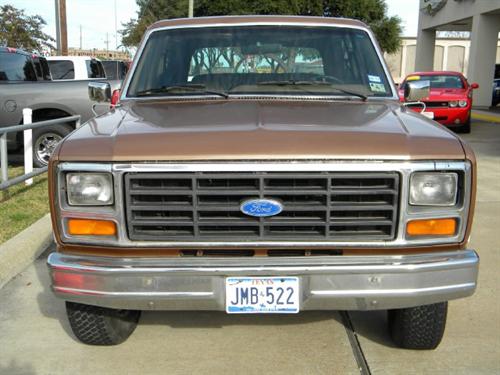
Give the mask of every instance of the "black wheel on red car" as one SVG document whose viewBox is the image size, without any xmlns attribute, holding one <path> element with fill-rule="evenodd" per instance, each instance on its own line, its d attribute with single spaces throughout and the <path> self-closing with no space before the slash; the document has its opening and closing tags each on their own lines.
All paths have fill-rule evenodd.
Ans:
<svg viewBox="0 0 500 375">
<path fill-rule="evenodd" d="M 471 120 L 470 115 L 467 120 L 459 129 L 461 133 L 464 133 L 469 134 L 471 131 Z"/>
<path fill-rule="evenodd" d="M 91 345 L 101 345 L 106 346 L 119 344 L 125 341 L 132 333 L 136 328 L 141 312 L 133 310 L 120 310 L 101 307 L 70 302 L 66 302 L 66 309 L 69 322 L 73 332 L 78 339 L 83 343 Z"/>
<path fill-rule="evenodd" d="M 433 304 L 401 309 L 391 310 L 388 311 L 389 330 L 395 344 L 402 348 L 426 350 L 435 349 L 441 341 L 444 333 L 447 315 L 447 302 Z"/>
</svg>

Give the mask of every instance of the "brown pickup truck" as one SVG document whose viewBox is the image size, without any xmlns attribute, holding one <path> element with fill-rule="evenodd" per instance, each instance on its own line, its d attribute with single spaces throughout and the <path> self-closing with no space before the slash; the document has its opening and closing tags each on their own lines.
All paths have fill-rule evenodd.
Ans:
<svg viewBox="0 0 500 375">
<path fill-rule="evenodd" d="M 476 166 L 473 152 L 460 138 L 440 125 L 401 105 L 374 35 L 363 23 L 354 20 L 310 17 L 246 16 L 159 21 L 147 30 L 132 67 L 125 80 L 118 105 L 110 112 L 91 120 L 64 139 L 51 158 L 49 170 L 51 211 L 57 249 L 48 259 L 54 294 L 66 300 L 67 313 L 74 334 L 86 344 L 109 345 L 121 343 L 133 332 L 142 310 L 221 310 L 230 313 L 296 313 L 307 310 L 387 310 L 391 336 L 403 348 L 430 349 L 438 346 L 445 328 L 448 300 L 469 296 L 475 291 L 479 261 L 476 252 L 467 248 L 475 200 Z M 429 82 L 421 81 L 406 86 L 407 100 L 417 100 L 428 94 Z M 93 100 L 110 100 L 109 84 L 90 83 L 89 92 Z"/>
</svg>

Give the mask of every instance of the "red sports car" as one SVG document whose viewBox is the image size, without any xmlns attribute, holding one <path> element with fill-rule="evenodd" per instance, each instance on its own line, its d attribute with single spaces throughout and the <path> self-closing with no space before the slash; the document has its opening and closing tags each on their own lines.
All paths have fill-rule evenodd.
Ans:
<svg viewBox="0 0 500 375">
<path fill-rule="evenodd" d="M 430 95 L 422 100 L 426 106 L 426 112 L 433 112 L 434 116 L 434 120 L 448 127 L 457 129 L 465 133 L 470 133 L 470 119 L 472 103 L 472 90 L 480 86 L 476 83 L 469 84 L 465 77 L 460 72 L 444 71 L 434 71 L 432 72 L 416 72 L 409 75 L 404 79 L 399 88 L 399 93 L 400 101 L 404 101 L 404 90 L 406 82 L 411 81 L 426 80 L 430 81 Z M 412 107 L 416 111 L 421 111 L 421 107 Z"/>
</svg>

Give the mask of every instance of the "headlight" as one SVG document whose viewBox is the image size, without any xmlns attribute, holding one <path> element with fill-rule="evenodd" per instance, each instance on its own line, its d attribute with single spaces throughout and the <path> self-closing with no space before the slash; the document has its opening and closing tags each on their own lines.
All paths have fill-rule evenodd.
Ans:
<svg viewBox="0 0 500 375">
<path fill-rule="evenodd" d="M 467 100 L 460 100 L 458 103 L 460 107 L 466 107 L 468 103 L 467 104 Z"/>
<path fill-rule="evenodd" d="M 113 204 L 113 189 L 112 176 L 107 173 L 69 173 L 66 175 L 67 195 L 69 205 L 84 205 L 86 206 L 109 205 Z"/>
<path fill-rule="evenodd" d="M 453 108 L 457 106 L 458 102 L 456 101 L 450 101 L 449 104 L 449 106 Z"/>
<path fill-rule="evenodd" d="M 457 191 L 457 183 L 458 177 L 457 173 L 423 172 L 412 173 L 410 181 L 410 194 L 409 203 L 412 205 L 421 205 L 448 206 L 452 206 L 456 203 Z"/>
</svg>

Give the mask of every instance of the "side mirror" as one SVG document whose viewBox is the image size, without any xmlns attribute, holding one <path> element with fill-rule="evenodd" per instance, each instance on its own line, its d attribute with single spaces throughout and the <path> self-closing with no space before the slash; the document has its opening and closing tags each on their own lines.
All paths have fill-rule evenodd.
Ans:
<svg viewBox="0 0 500 375">
<path fill-rule="evenodd" d="M 109 83 L 105 82 L 89 82 L 88 87 L 88 93 L 90 100 L 98 103 L 103 102 L 111 102 L 111 87 Z"/>
<path fill-rule="evenodd" d="M 422 100 L 430 95 L 430 80 L 420 80 L 418 81 L 407 81 L 405 85 L 404 92 L 404 96 L 405 102 L 416 102 Z"/>
<path fill-rule="evenodd" d="M 472 83 L 471 86 L 472 89 L 478 89 L 479 87 L 480 86 L 476 83 Z"/>
</svg>

